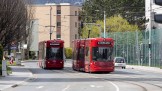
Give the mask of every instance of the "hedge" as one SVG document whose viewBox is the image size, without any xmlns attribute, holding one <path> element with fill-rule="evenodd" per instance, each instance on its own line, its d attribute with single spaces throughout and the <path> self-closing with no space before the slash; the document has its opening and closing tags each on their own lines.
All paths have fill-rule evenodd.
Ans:
<svg viewBox="0 0 162 91">
<path fill-rule="evenodd" d="M 72 57 L 72 48 L 68 47 L 69 48 L 65 48 L 65 55 L 67 59 L 71 59 Z"/>
</svg>

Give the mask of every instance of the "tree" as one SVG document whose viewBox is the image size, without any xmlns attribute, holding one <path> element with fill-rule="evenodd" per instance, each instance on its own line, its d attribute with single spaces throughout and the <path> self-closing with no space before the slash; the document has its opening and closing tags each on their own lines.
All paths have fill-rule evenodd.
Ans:
<svg viewBox="0 0 162 91">
<path fill-rule="evenodd" d="M 145 18 L 144 19 L 145 13 L 145 0 L 86 0 L 84 4 L 83 5 L 83 14 L 87 17 L 83 17 L 85 22 L 90 22 L 97 21 L 99 18 L 99 20 L 103 20 L 104 16 L 103 18 L 103 11 L 107 11 L 106 12 L 107 17 L 109 17 L 119 14 L 124 18 L 131 24 L 136 24 L 141 28 L 139 29 L 143 29 L 144 28 Z M 99 12 L 96 12 L 97 11 Z"/>
<path fill-rule="evenodd" d="M 0 0 L 1 4 L 0 2 L 0 41 L 1 39 L 0 43 L 5 49 L 7 45 L 8 46 L 12 44 L 10 43 L 14 43 L 20 41 L 25 40 L 29 33 L 28 34 L 27 27 L 29 27 L 30 26 L 29 21 L 30 23 L 33 12 L 32 14 L 30 7 L 27 6 L 30 4 L 30 3 L 24 0 Z M 31 0 L 27 0 L 29 1 Z"/>
<path fill-rule="evenodd" d="M 90 38 L 99 37 L 100 36 L 100 32 L 99 27 L 98 27 L 94 25 L 85 25 L 82 31 L 82 38 L 88 38 L 88 33 L 90 30 Z"/>
<path fill-rule="evenodd" d="M 0 46 L 0 64 L 2 64 L 3 54 L 3 48 L 1 44 Z"/>
<path fill-rule="evenodd" d="M 127 20 L 123 18 L 119 15 L 114 15 L 116 16 L 113 16 L 109 18 L 106 19 L 106 32 L 119 32 L 132 31 L 139 30 L 137 26 L 135 25 L 130 24 Z M 104 26 L 104 25 L 103 21 L 99 20 L 95 23 L 97 24 L 91 25 L 86 25 L 83 29 L 82 34 L 82 38 L 87 38 L 88 34 L 88 31 L 91 30 L 90 33 L 90 37 L 100 37 L 100 33 L 103 32 Z M 98 26 L 99 25 L 101 26 Z"/>
</svg>

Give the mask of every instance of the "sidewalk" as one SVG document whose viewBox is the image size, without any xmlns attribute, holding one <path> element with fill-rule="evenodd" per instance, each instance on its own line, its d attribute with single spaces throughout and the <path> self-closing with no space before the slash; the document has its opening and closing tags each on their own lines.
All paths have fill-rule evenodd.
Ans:
<svg viewBox="0 0 162 91">
<path fill-rule="evenodd" d="M 140 70 L 152 72 L 157 73 L 162 73 L 162 69 L 156 67 L 142 66 L 137 66 L 131 65 L 127 65 L 126 68 L 128 68 Z"/>
<path fill-rule="evenodd" d="M 12 69 L 12 74 L 9 75 L 5 77 L 0 77 L 0 91 L 1 91 L 8 88 L 17 86 L 18 85 L 24 82 L 25 81 L 29 80 L 32 76 L 33 76 L 31 72 L 28 71 L 30 70 L 28 70 L 23 66 L 10 66 Z"/>
</svg>

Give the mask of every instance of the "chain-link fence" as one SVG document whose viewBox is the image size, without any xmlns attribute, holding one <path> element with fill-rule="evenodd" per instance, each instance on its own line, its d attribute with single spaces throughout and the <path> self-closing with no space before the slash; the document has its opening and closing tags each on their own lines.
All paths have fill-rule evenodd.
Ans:
<svg viewBox="0 0 162 91">
<path fill-rule="evenodd" d="M 114 56 L 120 56 L 125 58 L 127 62 L 127 64 L 136 65 L 150 66 L 157 67 L 161 67 L 162 65 L 162 34 L 162 30 L 151 30 L 151 35 L 150 39 L 151 45 L 149 45 L 149 31 L 138 31 L 130 32 L 132 31 L 124 32 L 116 32 L 108 33 L 106 37 L 111 37 L 115 40 L 114 51 Z M 150 56 L 149 55 L 149 48 L 150 50 Z M 150 58 L 150 62 L 149 60 L 149 56 Z"/>
</svg>

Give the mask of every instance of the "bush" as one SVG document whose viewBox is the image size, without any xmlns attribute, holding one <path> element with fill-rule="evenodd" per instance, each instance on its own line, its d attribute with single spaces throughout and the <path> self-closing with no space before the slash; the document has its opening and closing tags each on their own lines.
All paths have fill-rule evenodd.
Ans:
<svg viewBox="0 0 162 91">
<path fill-rule="evenodd" d="M 67 59 L 71 59 L 72 57 L 72 48 L 65 48 L 65 55 Z"/>
<path fill-rule="evenodd" d="M 33 51 L 29 51 L 29 58 L 32 59 L 36 59 L 35 52 Z"/>
</svg>

